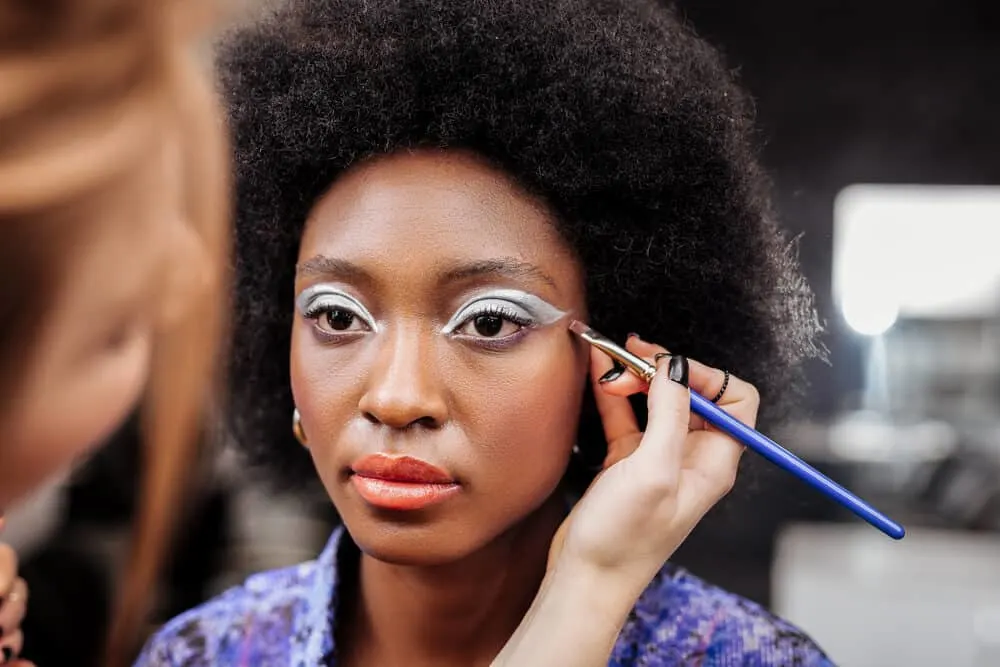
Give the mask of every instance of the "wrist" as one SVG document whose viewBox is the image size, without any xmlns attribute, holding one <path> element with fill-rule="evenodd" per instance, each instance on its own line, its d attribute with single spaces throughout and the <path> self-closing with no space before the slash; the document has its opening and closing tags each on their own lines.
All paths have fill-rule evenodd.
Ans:
<svg viewBox="0 0 1000 667">
<path fill-rule="evenodd" d="M 622 577 L 620 573 L 599 568 L 582 561 L 560 557 L 547 572 L 534 602 L 514 635 L 494 662 L 493 667 L 507 666 L 528 667 L 557 664 L 567 667 L 602 667 L 606 665 L 620 632 L 645 584 L 639 586 L 634 577 Z"/>
<path fill-rule="evenodd" d="M 566 596 L 567 600 L 591 608 L 600 609 L 609 615 L 626 617 L 650 582 L 658 569 L 634 566 L 628 568 L 616 567 L 605 567 L 575 558 L 564 552 L 546 575 L 543 588 L 547 586 L 551 593 Z"/>
</svg>

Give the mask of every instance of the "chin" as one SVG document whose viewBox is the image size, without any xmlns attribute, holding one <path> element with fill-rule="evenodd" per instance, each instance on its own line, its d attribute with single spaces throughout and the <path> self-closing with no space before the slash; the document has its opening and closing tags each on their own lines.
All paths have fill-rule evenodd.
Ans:
<svg viewBox="0 0 1000 667">
<path fill-rule="evenodd" d="M 445 522 L 423 521 L 411 516 L 349 517 L 342 515 L 346 530 L 363 554 L 389 564 L 419 567 L 431 567 L 447 565 L 461 560 L 481 549 L 491 541 L 490 536 L 481 533 L 482 528 L 470 530 L 470 526 L 460 527 L 449 525 Z"/>
</svg>

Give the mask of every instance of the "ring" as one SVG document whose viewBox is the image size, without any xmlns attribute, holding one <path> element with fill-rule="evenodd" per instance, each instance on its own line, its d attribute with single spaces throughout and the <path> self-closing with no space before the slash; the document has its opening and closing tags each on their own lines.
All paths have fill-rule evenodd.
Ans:
<svg viewBox="0 0 1000 667">
<path fill-rule="evenodd" d="M 729 383 L 730 377 L 730 372 L 727 370 L 723 370 L 724 374 L 724 380 L 722 386 L 716 395 L 711 401 L 713 403 L 717 403 L 721 400 L 725 393 L 727 389 Z"/>
</svg>

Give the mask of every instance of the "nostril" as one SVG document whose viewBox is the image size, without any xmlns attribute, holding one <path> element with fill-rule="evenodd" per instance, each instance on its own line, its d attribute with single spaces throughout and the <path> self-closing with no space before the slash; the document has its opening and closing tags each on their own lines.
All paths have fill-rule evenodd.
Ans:
<svg viewBox="0 0 1000 667">
<path fill-rule="evenodd" d="M 439 425 L 436 419 L 429 416 L 425 416 L 414 421 L 411 425 L 423 427 L 429 429 L 436 429 Z"/>
<path fill-rule="evenodd" d="M 402 429 L 422 428 L 429 429 L 437 429 L 440 425 L 438 421 L 432 416 L 425 416 L 414 420 L 404 424 L 392 424 L 391 420 L 387 422 L 381 419 L 373 413 L 368 411 L 363 411 L 363 416 L 366 421 L 373 425 L 387 425 Z"/>
</svg>

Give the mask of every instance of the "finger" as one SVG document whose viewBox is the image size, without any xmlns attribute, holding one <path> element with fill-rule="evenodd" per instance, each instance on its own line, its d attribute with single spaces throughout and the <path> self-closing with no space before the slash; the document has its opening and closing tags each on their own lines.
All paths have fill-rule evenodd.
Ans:
<svg viewBox="0 0 1000 667">
<path fill-rule="evenodd" d="M 629 371 L 625 371 L 623 366 L 623 372 L 612 381 L 605 381 L 601 384 L 609 394 L 626 397 L 649 390 L 647 383 L 641 378 Z M 631 335 L 624 345 L 626 349 L 651 361 L 655 352 L 648 352 L 644 347 L 642 352 L 638 352 L 634 349 L 635 343 L 639 338 L 635 335 Z M 655 346 L 657 352 L 666 352 L 663 348 Z M 602 352 L 600 356 L 605 356 Z"/>
<path fill-rule="evenodd" d="M 641 378 L 631 372 L 625 372 L 611 381 L 602 383 L 608 393 L 619 396 L 630 396 L 648 390 L 648 384 Z M 661 346 L 643 341 L 636 334 L 632 334 L 626 341 L 625 348 L 631 352 L 655 365 L 654 357 L 658 354 L 668 354 L 667 350 Z"/>
<path fill-rule="evenodd" d="M 4 637 L 18 629 L 26 614 L 28 593 L 28 588 L 24 579 L 18 578 L 11 592 L 0 605 L 0 637 Z"/>
<path fill-rule="evenodd" d="M 0 544 L 0 604 L 4 600 L 11 591 L 17 578 L 18 561 L 16 552 L 8 545 L 4 544 Z"/>
<path fill-rule="evenodd" d="M 668 492 L 675 489 L 679 480 L 690 416 L 690 394 L 687 386 L 688 378 L 687 360 L 680 355 L 672 357 L 661 357 L 657 363 L 657 371 L 650 384 L 648 398 L 648 420 L 642 442 L 632 459 L 656 475 L 660 483 Z"/>
<path fill-rule="evenodd" d="M 0 641 L 0 664 L 7 665 L 11 663 L 20 653 L 23 647 L 23 634 L 19 629 L 10 635 L 5 635 Z"/>
<path fill-rule="evenodd" d="M 607 392 L 605 384 L 601 384 L 598 380 L 605 372 L 613 366 L 607 356 L 593 348 L 591 356 L 591 371 L 594 382 L 594 392 L 595 400 L 602 422 L 605 438 L 609 448 L 609 458 L 612 453 L 611 449 L 616 443 L 625 439 L 634 434 L 639 433 L 639 427 L 633 410 L 626 397 L 612 395 Z"/>
<path fill-rule="evenodd" d="M 690 388 L 705 397 L 711 399 L 716 397 L 725 383 L 725 391 L 717 404 L 741 421 L 751 426 L 755 425 L 760 402 L 759 394 L 754 386 L 734 375 L 730 374 L 728 382 L 724 371 L 689 358 Z M 641 339 L 637 336 L 631 336 L 625 347 L 636 355 L 649 359 L 656 355 L 668 352 L 665 348 Z M 701 427 L 700 417 L 692 420 L 692 427 Z M 615 392 L 624 391 L 625 387 L 619 383 L 615 383 Z"/>
<path fill-rule="evenodd" d="M 655 365 L 658 357 L 671 354 L 668 350 L 662 346 L 643 340 L 636 334 L 631 334 L 626 343 L 626 349 L 636 355 Z M 629 378 L 616 381 L 608 387 L 608 391 L 617 395 L 625 396 L 648 391 L 648 386 L 644 381 L 631 373 Z M 708 367 L 693 361 L 689 359 L 689 372 L 695 374 L 698 381 L 702 384 L 711 377 Z M 701 418 L 692 414 L 689 424 L 689 430 L 702 430 L 705 425 Z"/>
<path fill-rule="evenodd" d="M 693 371 L 691 389 L 712 400 L 716 397 L 725 384 L 725 391 L 717 403 L 719 407 L 749 426 L 755 426 L 760 404 L 760 397 L 756 388 L 751 384 L 730 373 L 727 381 L 725 371 L 692 361 L 692 370 L 697 364 L 697 371 Z"/>
</svg>

